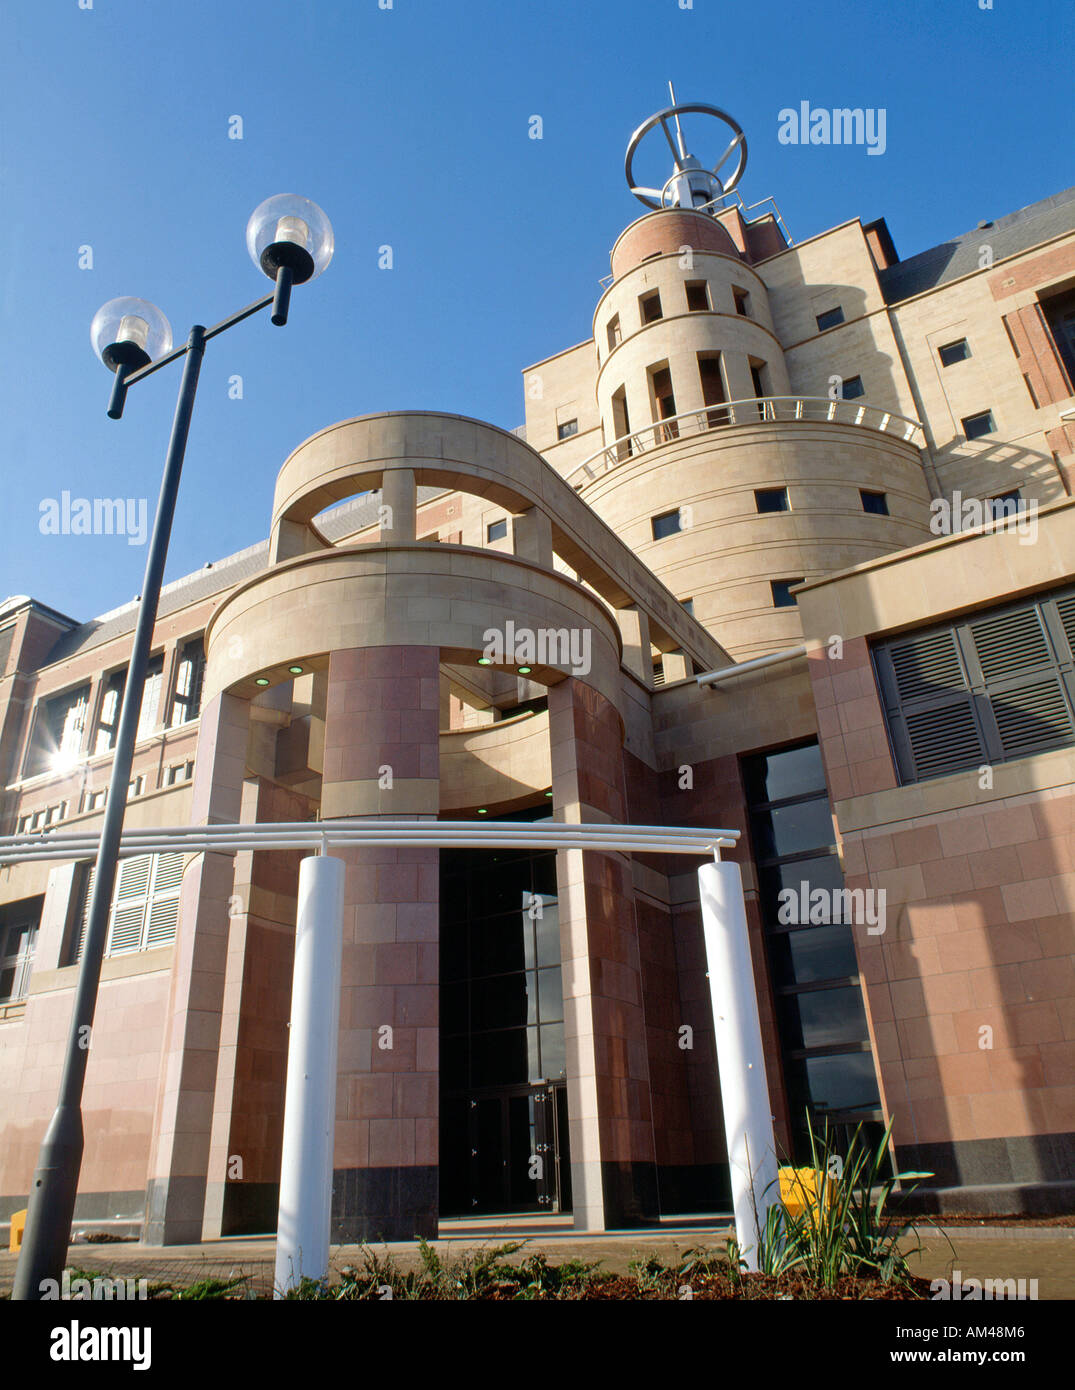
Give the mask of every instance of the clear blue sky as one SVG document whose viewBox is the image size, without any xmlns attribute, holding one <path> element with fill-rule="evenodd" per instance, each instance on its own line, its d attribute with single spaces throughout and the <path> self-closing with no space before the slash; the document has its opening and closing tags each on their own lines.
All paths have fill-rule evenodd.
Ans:
<svg viewBox="0 0 1075 1390">
<path fill-rule="evenodd" d="M 101 302 L 129 293 L 158 303 L 181 340 L 193 322 L 212 324 L 268 287 L 246 256 L 243 227 L 254 206 L 274 192 L 298 192 L 319 202 L 335 223 L 336 258 L 324 277 L 296 292 L 289 326 L 275 330 L 263 315 L 209 344 L 166 577 L 175 578 L 265 536 L 277 467 L 305 436 L 337 420 L 383 409 L 443 409 L 513 428 L 524 416 L 520 368 L 586 337 L 612 240 L 641 210 L 623 184 L 622 157 L 630 131 L 665 102 L 669 76 L 681 100 L 713 102 L 734 114 L 748 134 L 747 202 L 773 195 L 797 240 L 853 217 L 885 217 L 904 257 L 1071 184 L 1071 0 L 995 0 L 991 11 L 974 0 L 829 0 L 823 5 L 774 0 L 736 6 L 717 0 L 519 0 L 361 0 L 92 0 L 7 0 L 0 63 L 2 336 L 0 374 L 4 506 L 0 526 L 0 596 L 25 592 L 82 620 L 127 601 L 140 589 L 146 552 L 120 538 L 40 535 L 40 502 L 61 496 L 149 497 L 152 516 L 179 375 L 173 366 L 133 390 L 122 422 L 105 418 L 110 376 L 90 352 L 88 324 Z M 886 108 L 887 150 L 779 145 L 777 112 L 800 104 Z M 395 269 L 378 269 L 378 246 L 393 246 Z M 244 399 L 228 400 L 230 375 L 243 376 Z M 244 139 L 228 140 L 230 116 L 242 116 Z M 544 139 L 528 139 L 528 119 L 542 116 Z M 81 245 L 93 247 L 93 270 L 78 269 Z"/>
</svg>

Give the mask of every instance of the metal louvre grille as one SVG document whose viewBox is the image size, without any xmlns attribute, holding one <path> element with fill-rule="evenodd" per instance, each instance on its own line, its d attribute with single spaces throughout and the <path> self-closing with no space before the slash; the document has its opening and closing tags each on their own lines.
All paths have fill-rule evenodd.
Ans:
<svg viewBox="0 0 1075 1390">
<path fill-rule="evenodd" d="M 106 955 L 116 955 L 147 949 L 174 942 L 177 928 L 184 856 L 180 852 L 130 857 L 120 863 L 111 911 Z M 79 933 L 73 963 L 80 959 L 83 951 L 96 868 L 88 866 L 84 876 L 79 914 Z"/>
<path fill-rule="evenodd" d="M 909 640 L 892 646 L 889 653 L 901 701 L 909 701 L 946 691 L 962 690 L 967 688 L 953 633 L 948 631 L 925 638 Z"/>
<path fill-rule="evenodd" d="M 874 658 L 893 749 L 904 784 L 1075 744 L 1075 594 L 1071 590 L 1010 606 L 939 629 L 904 636 L 874 647 Z"/>
<path fill-rule="evenodd" d="M 1023 686 L 992 697 L 992 705 L 1004 751 L 1008 757 L 1015 757 L 1027 752 L 1063 746 L 1075 741 L 1071 716 L 1062 690 L 1056 680 L 1050 679 L 1045 681 Z"/>
<path fill-rule="evenodd" d="M 984 679 L 989 682 L 1051 663 L 1051 655 L 1037 609 L 1033 608 L 1007 614 L 997 618 L 970 624 L 970 630 Z"/>
<path fill-rule="evenodd" d="M 984 761 L 984 751 L 971 707 L 967 702 L 907 715 L 906 725 L 917 777 L 927 778 L 978 765 Z"/>
</svg>

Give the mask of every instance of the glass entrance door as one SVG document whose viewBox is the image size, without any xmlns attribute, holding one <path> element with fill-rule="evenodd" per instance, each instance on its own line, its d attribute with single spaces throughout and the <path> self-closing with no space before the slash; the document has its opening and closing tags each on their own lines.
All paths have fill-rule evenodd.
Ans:
<svg viewBox="0 0 1075 1390">
<path fill-rule="evenodd" d="M 442 1126 L 441 1180 L 441 1210 L 443 1215 L 494 1215 L 524 1212 L 561 1212 L 570 1210 L 570 1163 L 567 1139 L 566 1085 L 538 1083 L 467 1096 L 447 1097 Z"/>
</svg>

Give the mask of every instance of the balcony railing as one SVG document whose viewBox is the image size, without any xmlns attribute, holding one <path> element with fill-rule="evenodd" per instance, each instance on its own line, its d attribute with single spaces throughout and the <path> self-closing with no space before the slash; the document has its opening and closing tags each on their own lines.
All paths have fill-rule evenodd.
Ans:
<svg viewBox="0 0 1075 1390">
<path fill-rule="evenodd" d="M 625 435 L 587 458 L 568 475 L 568 482 L 577 489 L 618 465 L 653 448 L 676 440 L 726 427 L 772 422 L 787 423 L 801 421 L 858 426 L 889 434 L 903 441 L 917 443 L 916 436 L 924 435 L 919 422 L 861 401 L 800 396 L 769 396 L 712 405 L 671 416 Z"/>
</svg>

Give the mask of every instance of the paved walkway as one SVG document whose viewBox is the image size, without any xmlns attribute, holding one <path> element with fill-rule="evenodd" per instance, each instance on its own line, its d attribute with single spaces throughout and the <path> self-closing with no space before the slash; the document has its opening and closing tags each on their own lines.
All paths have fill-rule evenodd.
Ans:
<svg viewBox="0 0 1075 1390">
<path fill-rule="evenodd" d="M 949 1228 L 944 1236 L 935 1231 L 922 1231 L 922 1251 L 910 1260 L 913 1272 L 927 1278 L 951 1277 L 953 1269 L 960 1271 L 964 1283 L 971 1278 L 1037 1278 L 1040 1300 L 1075 1299 L 1075 1229 L 1010 1228 L 1002 1235 L 987 1229 Z M 528 1243 L 519 1258 L 542 1250 L 553 1264 L 570 1258 L 601 1262 L 602 1270 L 625 1273 L 631 1259 L 657 1254 L 670 1263 L 692 1246 L 722 1247 L 732 1228 L 728 1224 L 694 1223 L 659 1230 L 575 1234 L 566 1223 L 550 1223 L 547 1217 L 539 1222 L 519 1222 L 493 1231 L 476 1223 L 456 1223 L 444 1228 L 434 1246 L 442 1257 L 524 1238 Z M 236 1237 L 186 1246 L 152 1247 L 136 1243 L 74 1245 L 69 1249 L 68 1267 L 184 1285 L 209 1277 L 226 1278 L 234 1274 L 251 1274 L 251 1286 L 264 1293 L 272 1287 L 275 1248 L 273 1239 Z M 374 1246 L 379 1253 L 390 1252 L 403 1270 L 416 1268 L 420 1261 L 415 1242 Z M 336 1269 L 362 1263 L 361 1246 L 334 1247 L 331 1262 Z M 10 1293 L 17 1256 L 0 1252 L 0 1291 Z"/>
</svg>

